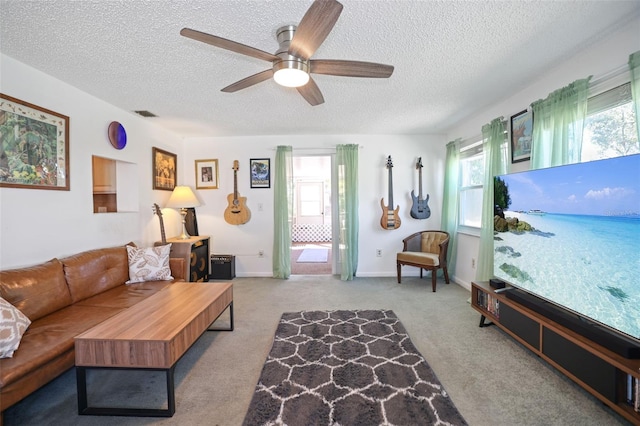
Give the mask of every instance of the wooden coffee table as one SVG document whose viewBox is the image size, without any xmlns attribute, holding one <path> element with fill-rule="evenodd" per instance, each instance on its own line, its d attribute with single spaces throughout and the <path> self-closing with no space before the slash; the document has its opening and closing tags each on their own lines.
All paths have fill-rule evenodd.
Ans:
<svg viewBox="0 0 640 426">
<path fill-rule="evenodd" d="M 233 331 L 233 295 L 231 283 L 175 283 L 74 338 L 77 381 L 79 414 L 100 415 L 153 416 L 171 417 L 175 412 L 174 371 L 176 363 L 199 337 L 206 331 Z M 102 407 L 89 407 L 87 397 L 86 370 L 104 368 L 127 369 L 158 370 L 166 371 L 168 409 Z M 230 329 L 210 329 L 209 327 L 228 307 L 230 311 Z"/>
</svg>

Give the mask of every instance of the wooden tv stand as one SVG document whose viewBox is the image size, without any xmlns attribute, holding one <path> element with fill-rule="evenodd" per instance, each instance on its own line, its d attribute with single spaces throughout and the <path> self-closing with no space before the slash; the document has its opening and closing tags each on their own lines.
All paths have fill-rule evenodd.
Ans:
<svg viewBox="0 0 640 426">
<path fill-rule="evenodd" d="M 640 359 L 627 359 L 530 309 L 508 298 L 504 294 L 496 293 L 487 282 L 472 282 L 471 306 L 481 314 L 480 327 L 486 326 L 485 319 L 489 320 L 523 345 L 553 366 L 608 406 L 635 425 L 640 425 L 640 413 L 627 399 L 627 384 L 630 376 L 635 383 L 640 382 Z"/>
</svg>

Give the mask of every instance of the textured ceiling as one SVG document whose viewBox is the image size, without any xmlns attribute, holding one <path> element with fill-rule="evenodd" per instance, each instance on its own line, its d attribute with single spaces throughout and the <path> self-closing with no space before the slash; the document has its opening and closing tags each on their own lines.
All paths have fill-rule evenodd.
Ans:
<svg viewBox="0 0 640 426">
<path fill-rule="evenodd" d="M 316 59 L 346 59 L 386 63 L 396 66 L 390 79 L 367 79 L 314 75 L 326 103 L 312 108 L 294 89 L 284 88 L 269 80 L 235 93 L 224 93 L 219 90 L 236 81 L 271 67 L 270 63 L 210 46 L 179 35 L 180 28 L 189 27 L 271 52 L 276 52 L 275 30 L 282 25 L 297 24 L 311 4 L 311 0 L 127 1 L 42 1 L 0 0 L 0 52 L 128 111 L 149 110 L 159 117 L 149 119 L 185 137 L 296 134 L 397 134 L 444 133 L 451 126 L 481 109 L 525 87 L 532 79 L 578 49 L 584 48 L 640 13 L 639 1 L 452 1 L 378 0 L 372 1 L 340 0 L 345 7 L 334 29 L 312 57 Z"/>
</svg>

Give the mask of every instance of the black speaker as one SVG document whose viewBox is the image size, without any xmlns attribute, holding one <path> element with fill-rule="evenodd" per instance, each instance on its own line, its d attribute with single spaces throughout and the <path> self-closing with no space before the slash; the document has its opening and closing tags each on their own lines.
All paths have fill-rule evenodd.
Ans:
<svg viewBox="0 0 640 426">
<path fill-rule="evenodd" d="M 490 279 L 490 281 L 489 282 L 491 287 L 496 289 L 500 289 L 504 288 L 506 284 L 505 283 L 504 281 L 497 279 Z"/>
<path fill-rule="evenodd" d="M 210 256 L 211 270 L 211 278 L 214 279 L 230 280 L 236 277 L 235 268 L 235 255 L 226 255 L 214 254 Z"/>
</svg>

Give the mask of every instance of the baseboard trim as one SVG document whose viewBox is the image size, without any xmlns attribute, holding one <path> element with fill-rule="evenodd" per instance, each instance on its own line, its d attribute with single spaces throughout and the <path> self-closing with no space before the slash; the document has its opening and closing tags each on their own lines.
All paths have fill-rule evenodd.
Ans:
<svg viewBox="0 0 640 426">
<path fill-rule="evenodd" d="M 396 278 L 396 273 L 394 272 L 357 272 L 356 278 Z M 241 278 L 271 278 L 273 277 L 272 273 L 262 272 L 253 272 L 249 273 L 236 273 L 236 277 Z M 469 291 L 471 291 L 471 283 L 458 278 L 454 275 L 450 275 L 450 281 L 464 288 Z M 418 278 L 419 274 L 403 274 L 403 278 Z M 335 274 L 326 274 L 329 275 L 337 275 Z"/>
</svg>

